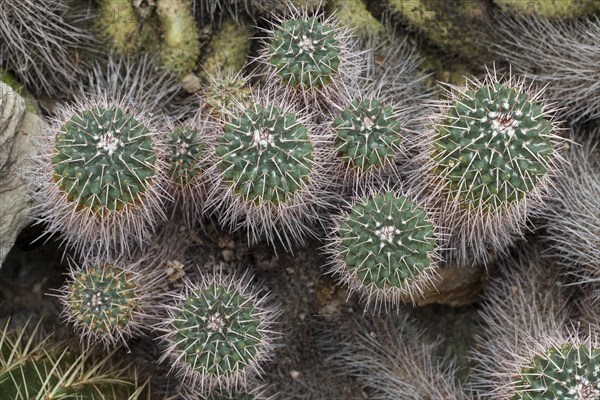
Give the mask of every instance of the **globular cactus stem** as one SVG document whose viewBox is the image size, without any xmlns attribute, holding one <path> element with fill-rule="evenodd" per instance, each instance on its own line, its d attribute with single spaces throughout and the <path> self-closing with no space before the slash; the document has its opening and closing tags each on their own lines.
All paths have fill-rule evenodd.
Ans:
<svg viewBox="0 0 600 400">
<path fill-rule="evenodd" d="M 442 236 L 432 217 L 433 214 L 408 197 L 393 191 L 387 191 L 359 197 L 349 210 L 339 215 L 328 244 L 325 248 L 331 259 L 331 271 L 341 283 L 347 284 L 351 292 L 358 292 L 368 303 L 374 303 L 376 308 L 383 306 L 387 307 L 402 302 L 412 301 L 421 296 L 425 288 L 431 288 L 435 282 L 439 248 L 442 242 Z"/>
<path fill-rule="evenodd" d="M 248 380 L 261 372 L 263 363 L 270 358 L 276 334 L 272 331 L 274 320 L 278 312 L 266 304 L 267 299 L 252 288 L 246 277 L 225 276 L 220 273 L 210 276 L 206 276 L 198 284 L 185 279 L 183 292 L 173 295 L 172 304 L 166 306 L 169 317 L 157 326 L 164 333 L 162 340 L 165 349 L 161 359 L 169 359 L 172 364 L 172 368 L 184 383 L 192 390 L 210 390 L 216 388 L 231 390 L 247 386 Z"/>
<path fill-rule="evenodd" d="M 34 178 L 34 184 L 40 189 L 33 194 L 39 199 L 40 221 L 47 223 L 46 229 L 48 233 L 61 232 L 66 242 L 79 254 L 96 256 L 100 254 L 115 258 L 123 254 L 130 254 L 132 244 L 141 245 L 148 241 L 157 220 L 165 218 L 162 208 L 167 195 L 164 190 L 166 177 L 159 132 L 149 117 L 121 101 L 101 98 L 96 100 L 89 100 L 61 108 L 59 114 L 44 141 L 42 155 L 39 159 L 40 169 Z"/>
</svg>

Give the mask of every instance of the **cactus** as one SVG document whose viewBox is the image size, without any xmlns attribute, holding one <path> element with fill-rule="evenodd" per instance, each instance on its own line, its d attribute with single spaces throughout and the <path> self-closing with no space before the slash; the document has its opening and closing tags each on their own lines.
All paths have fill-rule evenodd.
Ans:
<svg viewBox="0 0 600 400">
<path fill-rule="evenodd" d="M 305 234 L 312 232 L 307 222 L 320 221 L 316 207 L 324 203 L 327 185 L 324 172 L 328 166 L 323 140 L 315 138 L 312 134 L 312 126 L 306 117 L 285 102 L 289 99 L 284 96 L 278 99 L 268 93 L 255 93 L 251 99 L 249 108 L 228 111 L 212 142 L 212 189 L 206 206 L 219 209 L 221 223 L 236 229 L 243 226 L 248 229 L 248 241 L 252 243 L 264 235 L 269 242 L 275 243 L 275 237 L 289 249 L 291 245 L 290 239 L 302 240 Z"/>
<path fill-rule="evenodd" d="M 165 350 L 161 358 L 163 360 L 169 358 L 182 381 L 192 389 L 209 390 L 214 388 L 233 389 L 246 386 L 248 379 L 260 373 L 262 369 L 261 364 L 269 359 L 275 335 L 271 330 L 277 311 L 265 305 L 266 298 L 258 294 L 250 285 L 250 281 L 245 278 L 227 277 L 219 273 L 212 276 L 205 276 L 200 283 L 196 284 L 186 279 L 182 293 L 173 295 L 174 304 L 167 306 L 168 318 L 158 326 L 165 333 L 162 337 Z"/>
<path fill-rule="evenodd" d="M 88 344 L 101 341 L 106 345 L 112 346 L 118 343 L 124 344 L 127 339 L 140 330 L 143 322 L 143 313 L 144 301 L 144 288 L 139 275 L 130 267 L 122 267 L 117 265 L 104 264 L 100 265 L 90 265 L 86 267 L 71 270 L 69 280 L 61 290 L 59 297 L 63 306 L 63 316 L 68 322 L 73 323 L 79 332 L 80 336 L 87 339 Z"/>
<path fill-rule="evenodd" d="M 201 218 L 206 192 L 202 175 L 207 168 L 206 157 L 206 143 L 202 139 L 201 133 L 206 129 L 205 124 L 196 118 L 194 121 L 185 123 L 171 128 L 166 141 L 168 174 L 169 176 L 176 207 L 182 214 L 189 227 Z"/>
<path fill-rule="evenodd" d="M 600 398 L 600 347 L 583 344 L 568 344 L 558 347 L 553 346 L 535 355 L 527 366 L 523 367 L 514 383 L 514 399 L 534 400 L 541 398 L 559 398 L 564 397 L 585 400 L 591 400 Z"/>
<path fill-rule="evenodd" d="M 249 101 L 251 92 L 246 79 L 240 72 L 234 74 L 233 70 L 229 68 L 225 70 L 220 69 L 213 75 L 208 75 L 207 79 L 207 83 L 203 91 L 203 109 L 207 110 L 209 117 L 220 121 L 227 114 L 227 110 L 231 110 L 237 107 L 238 103 L 243 108 L 250 106 Z"/>
<path fill-rule="evenodd" d="M 0 392 L 5 399 L 17 400 L 68 399 L 95 400 L 135 400 L 145 398 L 144 392 L 149 382 L 140 382 L 137 373 L 131 364 L 113 362 L 114 352 L 104 356 L 95 355 L 95 347 L 80 347 L 79 352 L 69 348 L 64 342 L 54 341 L 49 335 L 40 340 L 40 324 L 36 325 L 32 332 L 27 324 L 14 331 L 9 330 L 9 324 L 5 323 L 0 334 Z"/>
<path fill-rule="evenodd" d="M 333 266 L 330 271 L 335 274 L 340 282 L 348 285 L 351 292 L 359 292 L 368 303 L 374 301 L 376 308 L 386 301 L 395 303 L 409 299 L 414 302 L 424 289 L 435 282 L 438 242 L 441 238 L 431 216 L 426 210 L 406 196 L 389 191 L 361 197 L 352 206 L 349 211 L 340 215 L 333 231 L 333 236 L 325 249 L 329 253 Z"/>
<path fill-rule="evenodd" d="M 130 241 L 140 245 L 148 240 L 158 217 L 165 218 L 162 210 L 165 180 L 160 141 L 155 138 L 159 131 L 145 115 L 119 101 L 103 99 L 96 101 L 80 102 L 71 107 L 62 108 L 49 133 L 40 159 L 41 167 L 35 182 L 41 189 L 34 194 L 40 198 L 40 221 L 47 223 L 47 233 L 59 231 L 64 234 L 64 239 L 80 255 L 106 254 L 109 258 L 122 254 L 130 254 Z"/>
<path fill-rule="evenodd" d="M 301 93 L 306 103 L 320 106 L 318 99 L 325 99 L 334 103 L 340 99 L 345 99 L 346 93 L 345 81 L 353 81 L 360 73 L 358 58 L 361 54 L 354 49 L 354 42 L 348 29 L 339 25 L 332 17 L 325 19 L 322 13 L 311 17 L 306 10 L 299 10 L 292 7 L 292 15 L 288 17 L 278 17 L 268 33 L 259 62 L 267 68 L 267 82 L 289 87 Z"/>
<path fill-rule="evenodd" d="M 448 227 L 452 236 L 453 255 L 462 263 L 469 259 L 484 261 L 489 258 L 489 252 L 502 252 L 522 232 L 529 211 L 541 208 L 549 185 L 558 168 L 561 139 L 556 133 L 558 128 L 551 111 L 540 98 L 540 93 L 534 93 L 522 83 L 509 78 L 506 82 L 489 73 L 485 81 L 469 81 L 464 88 L 452 87 L 450 102 L 443 106 L 430 137 L 422 139 L 426 142 L 421 155 L 413 160 L 418 164 L 416 179 L 433 200 L 438 201 L 445 217 L 442 225 Z"/>
<path fill-rule="evenodd" d="M 339 158 L 345 167 L 345 174 L 355 181 L 355 185 L 365 178 L 381 175 L 382 171 L 388 169 L 397 179 L 398 175 L 395 166 L 395 159 L 402 151 L 402 138 L 400 134 L 401 125 L 397 118 L 397 111 L 390 106 L 384 105 L 378 98 L 367 98 L 359 100 L 354 100 L 341 110 L 340 114 L 334 120 L 333 127 L 335 146 Z"/>
</svg>

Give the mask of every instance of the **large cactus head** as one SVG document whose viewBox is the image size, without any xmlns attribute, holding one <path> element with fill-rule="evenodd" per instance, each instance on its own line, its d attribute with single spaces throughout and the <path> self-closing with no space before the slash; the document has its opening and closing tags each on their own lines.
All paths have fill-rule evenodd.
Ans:
<svg viewBox="0 0 600 400">
<path fill-rule="evenodd" d="M 89 101 L 79 102 L 72 106 L 62 108 L 59 115 L 44 142 L 44 155 L 40 158 L 41 166 L 37 183 L 41 188 L 35 195 L 41 197 L 40 210 L 49 232 L 61 231 L 67 241 L 81 254 L 100 253 L 129 253 L 129 242 L 142 243 L 149 238 L 152 226 L 157 218 L 163 215 L 162 208 L 165 180 L 164 163 L 159 156 L 163 149 L 157 138 L 158 130 L 143 112 L 138 112 L 123 102 L 102 98 Z"/>
<path fill-rule="evenodd" d="M 462 260 L 472 257 L 476 260 L 487 260 L 489 252 L 502 252 L 515 236 L 520 235 L 529 211 L 541 205 L 550 183 L 557 171 L 560 157 L 561 138 L 557 134 L 557 124 L 553 119 L 553 113 L 541 98 L 541 93 L 512 78 L 504 79 L 491 74 L 483 81 L 468 81 L 464 88 L 452 87 L 449 101 L 444 102 L 430 136 L 423 140 L 427 146 L 416 160 L 419 164 L 417 179 L 424 184 L 424 189 L 445 208 L 445 224 L 449 226 L 454 241 L 451 245 Z"/>
<path fill-rule="evenodd" d="M 210 389 L 216 387 L 232 389 L 246 384 L 247 379 L 259 373 L 261 369 L 260 364 L 269 359 L 275 335 L 271 330 L 275 314 L 274 310 L 265 305 L 265 299 L 252 289 L 249 282 L 245 278 L 227 277 L 219 275 L 207 276 L 198 284 L 187 281 L 181 294 L 175 295 L 174 304 L 168 306 L 169 317 L 160 327 L 164 332 L 165 351 L 162 358 L 169 358 L 178 374 L 191 388 Z"/>
<path fill-rule="evenodd" d="M 422 292 L 425 287 L 432 285 L 436 274 L 437 251 L 439 238 L 438 230 L 430 215 L 421 205 L 406 196 L 390 191 L 360 197 L 348 211 L 340 215 L 328 248 L 333 264 L 332 272 L 337 275 L 341 282 L 349 285 L 349 290 L 359 292 L 369 303 L 372 299 L 377 306 L 384 301 L 399 302 L 414 301 Z"/>
<path fill-rule="evenodd" d="M 520 372 L 514 381 L 514 395 L 510 398 L 518 400 L 555 399 L 564 398 L 582 400 L 592 400 L 600 398 L 600 348 L 583 344 L 573 344 L 569 343 L 561 346 L 548 348 L 534 356 L 527 365 L 523 366 Z"/>
</svg>

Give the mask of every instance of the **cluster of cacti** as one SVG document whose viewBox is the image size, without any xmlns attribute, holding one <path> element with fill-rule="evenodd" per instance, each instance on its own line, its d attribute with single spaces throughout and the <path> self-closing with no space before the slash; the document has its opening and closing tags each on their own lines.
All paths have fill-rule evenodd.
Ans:
<svg viewBox="0 0 600 400">
<path fill-rule="evenodd" d="M 404 2 L 274 2 L 258 0 L 93 1 L 76 9 L 89 10 L 90 32 L 69 14 L 70 0 L 48 0 L 46 9 L 26 0 L 22 9 L 0 0 L 0 80 L 12 75 L 34 93 L 53 96 L 37 98 L 52 126 L 40 134 L 35 169 L 24 171 L 30 186 L 34 219 L 51 245 L 61 247 L 70 264 L 62 288 L 54 291 L 67 330 L 82 342 L 82 354 L 60 343 L 24 341 L 26 331 L 4 332 L 0 340 L 0 397 L 33 398 L 137 399 L 146 391 L 141 379 L 126 370 L 139 364 L 153 383 L 152 399 L 380 398 L 409 399 L 600 399 L 600 325 L 597 308 L 600 267 L 600 179 L 597 147 L 597 17 L 566 23 L 504 15 L 495 0 L 498 24 L 482 24 L 484 41 L 502 35 L 472 57 L 456 53 L 465 63 L 486 55 L 504 57 L 515 66 L 505 74 L 501 63 L 480 68 L 461 64 L 468 78 L 455 78 L 456 63 L 436 67 L 438 56 L 461 48 L 442 44 L 447 33 L 396 35 L 432 5 L 423 1 L 409 9 Z M 469 383 L 455 377 L 463 372 L 442 349 L 449 342 L 416 327 L 405 304 L 420 305 L 427 301 L 458 305 L 463 289 L 471 300 L 484 285 L 481 333 L 471 351 Z M 4 127 L 21 122 L 6 118 L 1 95 L 0 142 L 6 144 Z M 477 265 L 478 282 L 466 284 L 455 270 L 469 271 Z M 543 38 L 542 31 L 553 34 L 538 50 L 528 51 Z M 580 136 L 565 139 L 568 123 Z M 115 365 L 109 358 L 117 354 L 129 362 Z M 435 77 L 463 84 L 434 84 Z M 13 289 L 0 279 L 0 293 Z M 397 26 L 384 20 L 391 10 Z M 421 40 L 436 44 L 424 50 Z"/>
</svg>

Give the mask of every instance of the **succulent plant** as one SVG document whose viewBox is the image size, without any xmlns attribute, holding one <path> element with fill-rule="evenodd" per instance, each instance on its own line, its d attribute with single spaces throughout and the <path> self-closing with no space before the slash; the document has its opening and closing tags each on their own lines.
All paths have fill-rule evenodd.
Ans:
<svg viewBox="0 0 600 400">
<path fill-rule="evenodd" d="M 113 360 L 114 352 L 107 355 L 98 356 L 94 347 L 82 347 L 78 350 L 70 348 L 63 342 L 56 341 L 49 335 L 39 339 L 41 333 L 39 323 L 31 332 L 31 326 L 25 325 L 15 330 L 9 330 L 9 323 L 4 323 L 0 335 L 0 392 L 4 398 L 14 400 L 71 399 L 94 400 L 134 400 L 146 398 L 144 392 L 149 382 L 141 382 L 137 373 L 131 364 L 118 363 Z"/>
<path fill-rule="evenodd" d="M 139 273 L 129 265 L 123 267 L 118 265 L 104 264 L 96 264 L 78 268 L 71 268 L 69 280 L 61 290 L 59 297 L 64 308 L 62 314 L 65 320 L 74 324 L 80 336 L 86 340 L 88 344 L 100 341 L 109 347 L 118 344 L 124 344 L 127 339 L 140 331 L 143 325 L 145 316 L 144 307 L 148 307 L 148 299 L 150 288 L 145 285 Z"/>
<path fill-rule="evenodd" d="M 121 102 L 114 100 L 101 99 L 81 102 L 69 107 L 63 107 L 46 138 L 35 183 L 40 189 L 34 193 L 39 199 L 39 221 L 45 222 L 47 233 L 62 232 L 65 241 L 80 255 L 99 255 L 116 257 L 120 254 L 130 254 L 130 243 L 142 244 L 147 241 L 152 233 L 153 226 L 159 218 L 165 218 L 162 210 L 165 194 L 165 169 L 161 157 L 162 147 L 157 137 L 159 132 L 144 114 Z"/>
<path fill-rule="evenodd" d="M 385 171 L 398 178 L 395 162 L 398 155 L 403 151 L 400 121 L 397 118 L 397 111 L 390 106 L 384 104 L 377 98 L 370 97 L 363 99 L 356 99 L 343 108 L 333 123 L 333 133 L 335 149 L 344 169 L 344 180 L 352 180 L 354 186 L 376 176 L 381 176 Z"/>
<path fill-rule="evenodd" d="M 206 191 L 202 177 L 208 167 L 206 161 L 206 143 L 203 139 L 203 132 L 207 129 L 205 123 L 200 121 L 196 118 L 193 122 L 189 122 L 171 127 L 166 139 L 167 155 L 166 159 L 171 186 L 177 209 L 182 213 L 189 226 L 191 226 L 201 218 Z"/>
<path fill-rule="evenodd" d="M 426 137 L 422 154 L 413 160 L 418 166 L 415 178 L 421 186 L 443 210 L 444 219 L 442 225 L 449 228 L 454 256 L 462 263 L 466 260 L 485 261 L 491 252 L 502 252 L 522 232 L 529 212 L 542 207 L 550 183 L 557 172 L 562 140 L 556 133 L 558 129 L 552 113 L 540 98 L 540 93 L 534 93 L 521 82 L 499 79 L 490 73 L 483 82 L 469 80 L 464 88 L 451 87 L 449 103 L 443 104 L 430 137 Z"/>
<path fill-rule="evenodd" d="M 79 19 L 81 23 L 90 19 L 90 15 L 78 15 L 77 11 L 69 8 L 68 2 L 64 0 L 46 0 L 42 2 L 31 0 L 26 0 L 21 2 L 5 1 L 0 2 L 0 66 L 14 74 L 33 93 L 57 96 L 68 92 L 81 76 L 81 72 L 86 70 L 89 66 L 90 53 L 93 53 L 97 43 L 92 32 L 84 29 L 73 21 Z"/>
<path fill-rule="evenodd" d="M 230 110 L 217 130 L 212 142 L 211 156 L 213 188 L 209 194 L 207 205 L 219 210 L 221 223 L 236 229 L 242 227 L 247 229 L 250 243 L 265 235 L 269 242 L 281 241 L 287 249 L 292 245 L 290 239 L 301 240 L 310 229 L 306 222 L 319 221 L 317 207 L 323 204 L 328 185 L 324 177 L 328 165 L 324 140 L 313 136 L 312 127 L 307 117 L 286 103 L 286 97 L 276 99 L 268 94 L 253 95 L 250 107 Z"/>
<path fill-rule="evenodd" d="M 332 264 L 331 272 L 335 274 L 340 282 L 349 286 L 350 291 L 359 293 L 366 299 L 367 303 L 374 302 L 376 307 L 388 303 L 412 301 L 422 293 L 424 288 L 434 284 L 436 275 L 437 252 L 442 238 L 430 213 L 416 202 L 401 194 L 390 191 L 359 197 L 347 212 L 342 213 L 337 219 L 330 242 L 325 248 L 330 256 Z"/>
<path fill-rule="evenodd" d="M 263 52 L 258 61 L 267 68 L 267 83 L 291 88 L 301 93 L 306 103 L 319 107 L 319 98 L 335 103 L 336 99 L 344 99 L 346 94 L 345 80 L 351 80 L 358 77 L 360 71 L 358 60 L 361 53 L 354 49 L 355 45 L 348 29 L 339 25 L 333 17 L 324 18 L 323 14 L 310 15 L 306 10 L 299 10 L 292 7 L 292 15 L 285 17 L 277 17 L 265 41 Z"/>
<path fill-rule="evenodd" d="M 266 298 L 258 294 L 245 277 L 225 276 L 220 273 L 210 276 L 206 276 L 197 284 L 186 279 L 182 293 L 173 294 L 174 303 L 167 306 L 168 318 L 158 326 L 165 333 L 162 337 L 165 350 L 161 359 L 169 359 L 181 380 L 192 389 L 209 390 L 216 388 L 230 390 L 246 386 L 249 379 L 259 374 L 262 370 L 261 364 L 269 360 L 276 333 L 271 330 L 277 314 L 276 310 L 266 305 Z"/>
<path fill-rule="evenodd" d="M 214 75 L 209 75 L 202 96 L 203 102 L 203 109 L 207 111 L 208 115 L 216 120 L 220 120 L 227 114 L 227 110 L 232 110 L 236 108 L 240 105 L 244 108 L 250 105 L 248 102 L 251 95 L 251 91 L 246 78 L 240 72 L 234 73 L 230 68 L 224 71 L 220 70 Z"/>
</svg>

